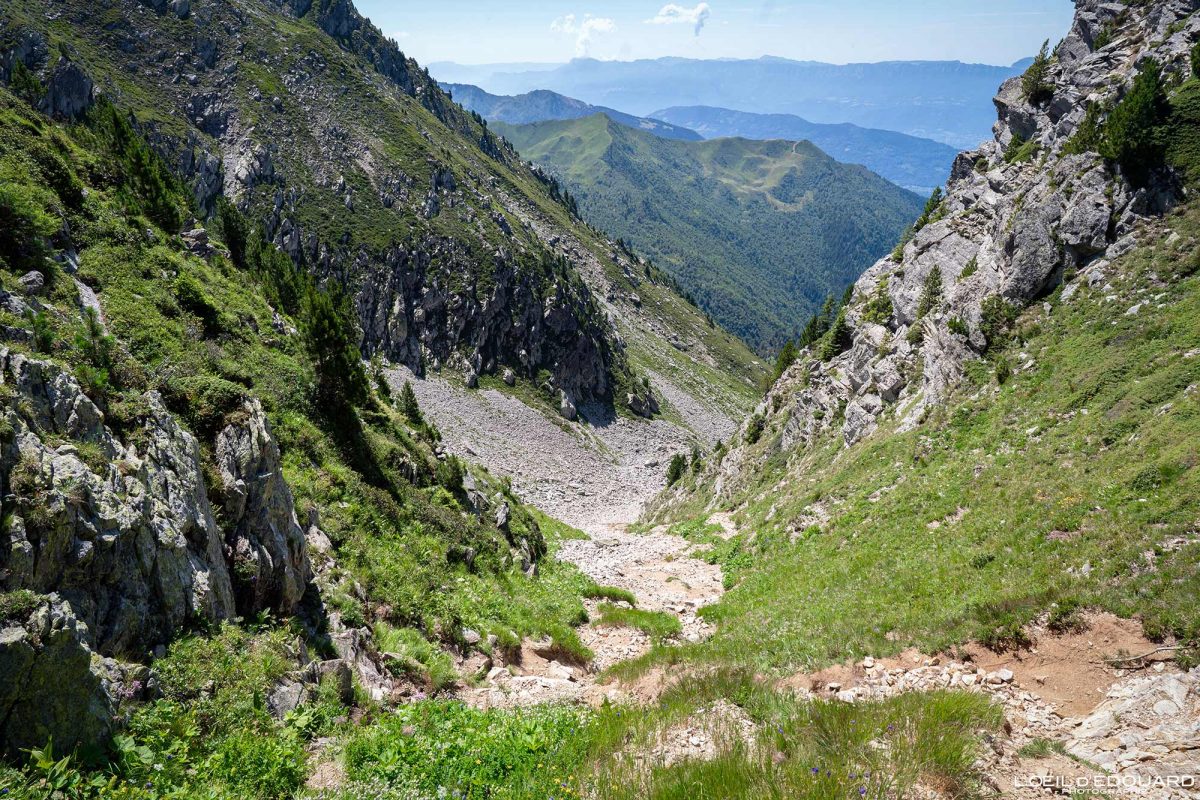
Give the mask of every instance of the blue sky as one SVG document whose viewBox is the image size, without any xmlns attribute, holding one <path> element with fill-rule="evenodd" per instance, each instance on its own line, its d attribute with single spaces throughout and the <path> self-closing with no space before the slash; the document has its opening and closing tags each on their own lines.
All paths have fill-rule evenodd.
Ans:
<svg viewBox="0 0 1200 800">
<path fill-rule="evenodd" d="M 408 53 L 424 63 L 447 60 L 470 64 L 501 62 L 562 62 L 578 55 L 623 60 L 671 55 L 700 58 L 777 56 L 839 63 L 901 59 L 951 59 L 1004 65 L 1034 53 L 1044 39 L 1059 40 L 1068 30 L 1074 9 L 1070 0 L 767 0 L 695 0 L 667 3 L 658 0 L 617 0 L 611 3 L 582 0 L 433 0 L 358 0 L 357 6 Z"/>
</svg>

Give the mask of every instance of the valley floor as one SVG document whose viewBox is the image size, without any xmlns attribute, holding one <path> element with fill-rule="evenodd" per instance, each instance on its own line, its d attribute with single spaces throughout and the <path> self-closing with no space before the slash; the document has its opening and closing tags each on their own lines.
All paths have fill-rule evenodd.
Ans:
<svg viewBox="0 0 1200 800">
<path fill-rule="evenodd" d="M 391 372 L 389 377 L 396 389 L 410 381 L 422 409 L 441 431 L 447 451 L 484 465 L 496 474 L 509 477 L 518 496 L 554 517 L 593 536 L 639 519 L 644 505 L 663 487 L 667 464 L 675 453 L 687 453 L 697 438 L 729 436 L 736 424 L 724 414 L 694 401 L 687 407 L 687 428 L 660 417 L 650 421 L 619 416 L 597 405 L 586 405 L 579 410 L 581 422 L 569 422 L 547 408 L 539 408 L 495 388 L 470 389 L 446 377 L 434 375 L 421 379 L 402 367 Z"/>
<path fill-rule="evenodd" d="M 589 621 L 578 629 L 581 642 L 595 655 L 586 665 L 557 652 L 550 641 L 526 641 L 510 659 L 496 652 L 484 663 L 460 663 L 460 673 L 480 676 L 456 693 L 472 709 L 533 713 L 565 703 L 598 709 L 625 708 L 639 721 L 623 723 L 627 743 L 594 754 L 579 786 L 588 797 L 676 796 L 673 789 L 719 791 L 715 796 L 840 796 L 878 788 L 861 765 L 927 759 L 893 780 L 904 796 L 935 798 L 963 796 L 966 779 L 987 795 L 1031 800 L 1055 792 L 1117 798 L 1184 798 L 1193 796 L 1200 767 L 1200 669 L 1183 671 L 1130 620 L 1090 613 L 1078 630 L 1054 633 L 1043 624 L 1030 626 L 1030 645 L 1000 655 L 976 643 L 932 655 L 911 649 L 890 658 L 863 658 L 810 672 L 770 678 L 732 669 L 722 662 L 667 656 L 673 646 L 703 647 L 715 628 L 700 611 L 724 594 L 724 565 L 754 531 L 739 531 L 729 513 L 715 513 L 706 522 L 643 530 L 633 524 L 659 486 L 670 454 L 691 448 L 687 431 L 671 423 L 618 418 L 603 424 L 570 423 L 495 388 L 468 390 L 440 377 L 422 381 L 401 370 L 391 375 L 396 386 L 410 380 L 422 406 L 441 429 L 448 451 L 470 458 L 511 479 L 521 497 L 588 535 L 557 540 L 555 557 L 570 563 L 612 596 L 586 600 Z M 778 715 L 848 715 L 849 728 L 829 734 L 828 747 L 850 752 L 846 763 L 860 765 L 834 787 L 802 786 L 799 761 L 821 751 L 810 742 L 794 753 L 795 737 L 816 737 L 778 724 Z M 870 753 L 880 736 L 855 743 L 855 721 L 895 712 L 911 739 L 906 746 L 921 751 L 932 731 L 946 725 L 960 725 L 962 763 L 942 754 L 904 755 L 898 744 L 884 756 Z"/>
</svg>

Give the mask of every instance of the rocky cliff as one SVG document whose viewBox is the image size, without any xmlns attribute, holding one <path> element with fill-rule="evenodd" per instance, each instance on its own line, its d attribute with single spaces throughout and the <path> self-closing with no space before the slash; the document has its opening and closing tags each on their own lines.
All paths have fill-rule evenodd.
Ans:
<svg viewBox="0 0 1200 800">
<path fill-rule="evenodd" d="M 1192 75 L 1191 51 L 1200 35 L 1197 3 L 1184 1 L 1129 4 L 1079 0 L 1071 33 L 1048 55 L 1042 75 L 1011 78 L 994 98 L 998 114 L 994 139 L 958 156 L 944 196 L 892 256 L 879 261 L 860 278 L 844 311 L 844 325 L 797 359 L 770 390 L 748 428 L 781 430 L 778 445 L 783 454 L 800 450 L 835 429 L 849 447 L 871 433 L 884 418 L 894 415 L 900 430 L 911 429 L 961 385 L 970 364 L 983 358 L 993 340 L 1025 307 L 1069 281 L 1103 284 L 1108 261 L 1137 247 L 1137 224 L 1167 209 L 1185 195 L 1179 176 L 1165 165 L 1146 176 L 1098 153 L 1096 138 L 1079 134 L 1115 107 L 1130 90 L 1139 71 L 1153 61 L 1160 64 L 1165 81 L 1178 83 Z M 715 503 L 726 501 L 753 480 L 756 461 L 745 444 L 733 448 L 715 468 Z"/>
<path fill-rule="evenodd" d="M 216 445 L 224 488 L 227 535 L 217 524 L 207 490 L 197 439 L 180 425 L 156 392 L 146 393 L 136 427 L 119 439 L 74 377 L 60 366 L 0 347 L 0 383 L 4 412 L 0 474 L 4 474 L 5 547 L 0 548 L 0 587 L 28 601 L 5 621 L 0 648 L 0 673 L 12 679 L 0 703 L 0 718 L 8 720 L 0 747 L 6 752 L 42 744 L 48 732 L 65 746 L 92 741 L 111 724 L 111 715 L 77 711 L 111 706 L 111 682 L 123 672 L 111 658 L 143 659 L 188 625 L 222 620 L 267 609 L 286 615 L 294 613 L 312 575 L 290 492 L 281 475 L 280 455 L 260 406 L 251 403 L 240 420 L 222 430 Z M 92 667 L 92 653 L 109 659 Z"/>
</svg>

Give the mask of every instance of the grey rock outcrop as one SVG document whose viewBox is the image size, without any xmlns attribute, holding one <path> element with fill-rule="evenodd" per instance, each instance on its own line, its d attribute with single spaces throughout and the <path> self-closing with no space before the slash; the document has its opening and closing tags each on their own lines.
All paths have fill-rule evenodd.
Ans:
<svg viewBox="0 0 1200 800">
<path fill-rule="evenodd" d="M 64 59 L 51 72 L 46 82 L 46 92 L 39 105 L 42 111 L 53 118 L 77 119 L 94 104 L 94 86 L 92 80 L 80 66 Z"/>
<path fill-rule="evenodd" d="M 2 413 L 13 433 L 0 452 L 0 469 L 7 480 L 6 508 L 13 510 L 8 539 L 0 550 L 0 564 L 7 572 L 2 588 L 59 593 L 88 628 L 91 644 L 101 653 L 138 653 L 165 639 L 189 618 L 223 619 L 233 614 L 232 594 L 220 536 L 206 495 L 197 441 L 175 421 L 155 392 L 146 395 L 146 415 L 135 446 L 125 447 L 104 427 L 102 414 L 73 378 L 56 366 L 0 348 L 0 380 L 14 392 Z M 52 439 L 66 439 L 61 445 L 48 444 Z"/>
<path fill-rule="evenodd" d="M 52 736 L 58 752 L 69 752 L 78 746 L 103 741 L 112 731 L 114 705 L 106 689 L 104 675 L 92 668 L 94 655 L 88 643 L 90 637 L 86 626 L 76 618 L 70 606 L 53 594 L 23 618 L 0 622 L 0 754 L 13 757 L 30 748 L 43 746 Z"/>
<path fill-rule="evenodd" d="M 551 373 L 553 387 L 575 400 L 611 396 L 611 329 L 597 310 L 591 292 L 582 284 L 561 279 L 548 286 L 504 251 L 496 252 L 489 287 L 462 286 L 461 275 L 475 268 L 468 253 L 458 241 L 428 236 L 411 247 L 395 248 L 385 254 L 383 264 L 374 265 L 363 255 L 357 265 L 363 275 L 355 300 L 363 334 L 363 349 L 406 365 L 421 375 L 427 365 L 465 362 L 476 375 L 511 372 L 533 380 L 543 368 Z M 310 263 L 333 266 L 329 253 L 306 251 Z"/>
<path fill-rule="evenodd" d="M 291 493 L 281 473 L 280 455 L 260 405 L 253 401 L 220 433 L 214 446 L 230 528 L 224 537 L 210 505 L 197 439 L 177 422 L 156 392 L 144 394 L 140 420 L 125 445 L 105 425 L 104 414 L 60 366 L 0 348 L 0 467 L 7 524 L 0 546 L 0 592 L 23 590 L 50 597 L 25 621 L 0 621 L 0 750 L 41 745 L 52 735 L 57 746 L 102 742 L 109 733 L 121 667 L 113 658 L 142 659 L 193 620 L 216 621 L 269 608 L 282 614 L 294 613 L 311 575 L 305 533 L 298 523 Z"/>
<path fill-rule="evenodd" d="M 217 436 L 215 451 L 218 470 L 223 484 L 223 508 L 229 529 L 226 539 L 232 561 L 231 576 L 238 608 L 243 614 L 267 607 L 285 616 L 294 612 L 311 577 L 305 534 L 296 515 L 292 494 L 282 474 L 280 450 L 272 436 L 263 410 L 258 400 L 250 400 L 243 410 L 243 419 L 226 427 Z"/>
</svg>

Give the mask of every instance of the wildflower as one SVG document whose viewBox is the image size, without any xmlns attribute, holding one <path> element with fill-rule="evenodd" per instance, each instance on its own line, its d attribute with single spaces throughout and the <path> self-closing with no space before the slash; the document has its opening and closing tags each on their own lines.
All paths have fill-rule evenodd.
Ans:
<svg viewBox="0 0 1200 800">
<path fill-rule="evenodd" d="M 894 731 L 894 725 L 892 724 L 888 724 L 887 727 L 887 731 L 891 732 Z"/>
<path fill-rule="evenodd" d="M 867 793 L 867 789 L 864 787 L 860 787 L 859 791 L 859 795 L 864 797 Z"/>
<path fill-rule="evenodd" d="M 819 770 L 820 771 L 818 767 L 811 767 L 811 772 L 814 776 L 819 774 Z"/>
</svg>

